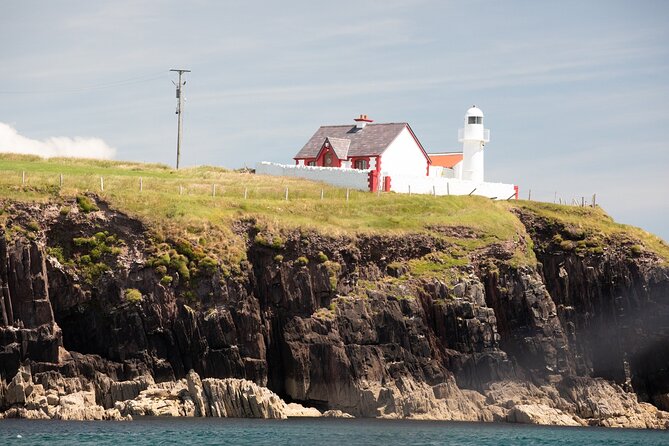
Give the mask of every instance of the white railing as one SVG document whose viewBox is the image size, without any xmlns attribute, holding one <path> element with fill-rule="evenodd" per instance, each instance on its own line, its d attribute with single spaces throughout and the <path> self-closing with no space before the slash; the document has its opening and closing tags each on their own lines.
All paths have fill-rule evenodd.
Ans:
<svg viewBox="0 0 669 446">
<path fill-rule="evenodd" d="M 488 129 L 484 129 L 483 132 L 482 139 L 485 143 L 490 141 L 490 130 Z M 458 129 L 458 141 L 462 143 L 465 139 L 465 129 L 461 128 L 462 129 Z M 477 139 L 475 138 L 470 138 L 473 139 Z"/>
</svg>

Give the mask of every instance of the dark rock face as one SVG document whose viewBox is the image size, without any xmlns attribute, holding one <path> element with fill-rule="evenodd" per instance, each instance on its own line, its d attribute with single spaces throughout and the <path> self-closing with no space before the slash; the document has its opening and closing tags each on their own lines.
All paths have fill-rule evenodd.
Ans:
<svg viewBox="0 0 669 446">
<path fill-rule="evenodd" d="M 539 267 L 510 268 L 491 251 L 488 260 L 498 265 L 494 271 L 475 263 L 454 283 L 423 279 L 385 285 L 384 279 L 403 274 L 391 263 L 424 256 L 434 249 L 445 250 L 444 242 L 425 236 L 340 238 L 297 232 L 283 234 L 282 260 L 275 258 L 279 249 L 255 243 L 253 228 L 241 223 L 238 230 L 248 236 L 247 260 L 240 273 L 226 278 L 219 270 L 195 278 L 188 289 L 182 282 L 162 283 L 154 268 L 147 265 L 149 236 L 142 224 L 101 204 L 98 213 L 59 215 L 55 206 L 27 210 L 24 205 L 12 204 L 17 226 L 25 215 L 44 215 L 37 239 L 0 234 L 0 284 L 2 308 L 0 331 L 0 372 L 6 381 L 17 373 L 20 363 L 29 359 L 36 381 L 57 372 L 67 377 L 82 376 L 96 382 L 96 400 L 106 408 L 113 407 L 112 381 L 131 381 L 150 374 L 157 383 L 184 378 L 191 369 L 203 377 L 248 379 L 268 387 L 282 397 L 324 409 L 340 409 L 357 416 L 373 416 L 411 410 L 397 407 L 397 394 L 417 392 L 422 384 L 437 394 L 446 383 L 456 382 L 460 388 L 484 391 L 494 382 L 513 379 L 545 384 L 570 376 L 602 377 L 633 388 L 642 399 L 661 405 L 669 391 L 669 280 L 667 269 L 650 260 L 626 258 L 616 251 L 601 257 L 581 257 L 537 249 Z M 75 268 L 46 255 L 49 245 L 69 246 L 73 237 L 87 237 L 100 230 L 107 230 L 126 242 L 114 267 L 89 284 Z M 536 243 L 553 235 L 529 214 L 520 216 Z M 124 290 L 138 289 L 144 297 L 138 303 L 124 299 Z M 296 260 L 303 256 L 310 260 L 306 265 Z"/>
<path fill-rule="evenodd" d="M 25 243 L 18 241 L 14 243 L 7 243 L 4 231 L 0 228 L 0 306 L 2 314 L 2 323 L 0 327 L 0 375 L 12 377 L 18 369 L 20 362 L 28 358 L 38 361 L 51 362 L 58 362 L 58 348 L 62 343 L 61 331 L 55 323 L 52 308 L 50 304 L 44 250 L 35 242 Z"/>
<path fill-rule="evenodd" d="M 669 409 L 663 396 L 669 394 L 669 270 L 652 256 L 637 258 L 629 255 L 629 246 L 611 246 L 603 253 L 591 256 L 580 256 L 575 253 L 552 249 L 536 249 L 536 255 L 543 266 L 542 271 L 546 287 L 555 305 L 561 325 L 565 328 L 569 346 L 569 355 L 575 374 L 602 377 L 633 388 L 642 400 L 653 402 L 664 409 Z M 546 246 L 557 230 L 530 214 L 521 212 L 520 216 L 539 246 Z"/>
</svg>

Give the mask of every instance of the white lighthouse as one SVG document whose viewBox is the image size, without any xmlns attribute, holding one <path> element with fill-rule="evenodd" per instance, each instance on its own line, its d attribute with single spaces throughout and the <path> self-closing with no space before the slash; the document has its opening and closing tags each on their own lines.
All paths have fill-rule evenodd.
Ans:
<svg viewBox="0 0 669 446">
<path fill-rule="evenodd" d="M 459 130 L 458 140 L 463 143 L 463 156 L 461 174 L 461 179 L 480 183 L 484 182 L 484 155 L 483 150 L 484 146 L 489 140 L 489 130 L 483 128 L 483 112 L 474 105 L 466 111 L 464 122 L 464 128 Z"/>
</svg>

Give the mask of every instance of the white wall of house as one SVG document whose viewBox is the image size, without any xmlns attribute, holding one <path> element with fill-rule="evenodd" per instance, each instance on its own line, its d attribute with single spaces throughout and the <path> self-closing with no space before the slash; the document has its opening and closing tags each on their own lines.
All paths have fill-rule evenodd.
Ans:
<svg viewBox="0 0 669 446">
<path fill-rule="evenodd" d="M 365 170 L 330 167 L 307 166 L 301 165 L 286 165 L 267 162 L 256 163 L 256 174 L 261 174 L 277 176 L 296 177 L 317 181 L 321 181 L 339 187 L 369 191 L 369 169 Z"/>
<path fill-rule="evenodd" d="M 428 163 L 426 158 L 408 129 L 405 127 L 395 139 L 382 154 L 381 163 L 381 176 L 390 176 L 393 180 L 396 175 L 415 176 L 427 176 L 428 170 Z"/>
</svg>

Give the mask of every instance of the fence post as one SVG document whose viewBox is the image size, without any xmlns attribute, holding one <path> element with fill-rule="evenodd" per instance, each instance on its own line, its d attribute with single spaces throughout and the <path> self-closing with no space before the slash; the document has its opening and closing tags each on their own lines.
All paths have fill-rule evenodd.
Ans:
<svg viewBox="0 0 669 446">
<path fill-rule="evenodd" d="M 183 189 L 182 185 L 179 185 L 179 195 L 182 195 L 183 193 Z"/>
<path fill-rule="evenodd" d="M 377 197 L 380 197 L 381 193 L 381 189 L 379 186 L 377 189 Z"/>
<path fill-rule="evenodd" d="M 143 190 L 143 180 L 141 176 L 139 179 L 139 191 L 142 192 Z"/>
<path fill-rule="evenodd" d="M 436 187 L 434 184 L 432 187 L 433 191 L 431 192 L 433 192 L 433 196 L 436 196 Z"/>
<path fill-rule="evenodd" d="M 22 171 L 22 186 L 26 185 L 25 184 L 25 171 Z"/>
<path fill-rule="evenodd" d="M 592 207 L 596 207 L 596 194 L 593 194 L 592 199 Z"/>
<path fill-rule="evenodd" d="M 585 207 L 585 203 L 584 198 L 582 195 L 581 207 Z"/>
<path fill-rule="evenodd" d="M 62 172 L 59 176 L 59 184 L 62 189 L 63 186 L 63 176 Z"/>
<path fill-rule="evenodd" d="M 447 195 L 450 195 L 450 182 L 447 182 Z"/>
<path fill-rule="evenodd" d="M 285 192 L 285 201 L 288 201 L 289 193 L 288 187 L 286 185 Z"/>
<path fill-rule="evenodd" d="M 411 186 L 409 183 L 408 188 L 408 194 L 411 195 Z"/>
<path fill-rule="evenodd" d="M 555 204 L 557 201 L 557 191 L 555 191 L 554 195 L 554 199 L 553 203 Z"/>
<path fill-rule="evenodd" d="M 103 193 L 104 191 L 104 181 L 102 176 L 100 176 L 100 188 Z"/>
<path fill-rule="evenodd" d="M 346 191 L 346 200 L 348 203 L 349 199 L 349 195 L 350 189 L 347 188 Z"/>
<path fill-rule="evenodd" d="M 531 189 L 529 189 L 528 192 L 528 201 L 531 201 Z"/>
<path fill-rule="evenodd" d="M 323 200 L 324 198 L 324 190 L 322 187 L 320 194 L 320 199 Z"/>
<path fill-rule="evenodd" d="M 249 188 L 245 187 L 244 192 L 244 199 L 247 199 L 248 193 L 248 189 Z"/>
<path fill-rule="evenodd" d="M 216 193 L 216 184 L 212 184 L 212 196 L 215 197 Z"/>
</svg>

